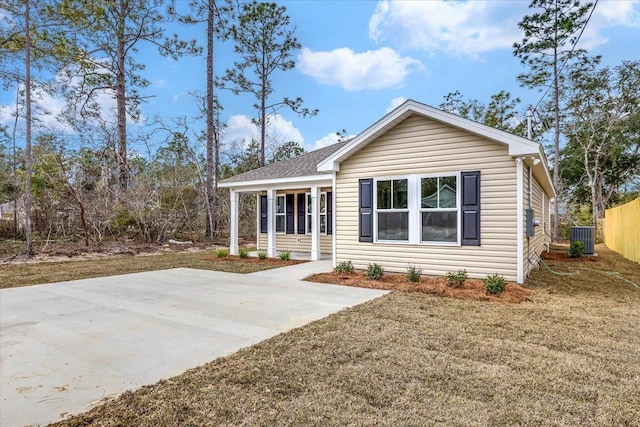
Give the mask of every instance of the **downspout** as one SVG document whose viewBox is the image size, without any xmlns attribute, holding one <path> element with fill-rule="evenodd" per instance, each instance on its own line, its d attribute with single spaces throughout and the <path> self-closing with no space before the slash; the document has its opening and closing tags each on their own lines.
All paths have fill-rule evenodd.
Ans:
<svg viewBox="0 0 640 427">
<path fill-rule="evenodd" d="M 529 174 L 528 193 L 528 208 L 531 209 L 532 207 L 532 168 L 529 164 L 528 169 Z M 530 271 L 530 261 L 531 257 L 530 252 L 530 243 L 531 237 L 527 236 L 527 276 Z"/>
</svg>

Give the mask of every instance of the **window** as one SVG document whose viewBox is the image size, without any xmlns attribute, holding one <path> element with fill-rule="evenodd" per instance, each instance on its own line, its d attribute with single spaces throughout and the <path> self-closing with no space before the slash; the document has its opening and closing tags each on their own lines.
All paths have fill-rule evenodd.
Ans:
<svg viewBox="0 0 640 427">
<path fill-rule="evenodd" d="M 409 237 L 409 222 L 408 183 L 407 179 L 391 179 L 389 180 L 380 180 L 376 181 L 376 204 L 377 226 L 377 240 L 404 241 L 408 241 Z"/>
<path fill-rule="evenodd" d="M 421 178 L 420 183 L 421 193 L 420 205 L 421 219 L 421 241 L 426 242 L 449 242 L 454 243 L 458 242 L 458 207 L 457 176 L 439 176 Z"/>
<path fill-rule="evenodd" d="M 276 198 L 276 212 L 275 216 L 276 218 L 276 233 L 286 233 L 286 210 L 285 195 L 277 195 Z"/>
<path fill-rule="evenodd" d="M 320 225 L 320 234 L 327 234 L 327 193 L 320 193 L 319 213 Z M 312 229 L 313 219 L 311 214 L 312 210 L 312 200 L 311 196 L 308 192 L 306 195 L 306 233 L 311 235 Z"/>
</svg>

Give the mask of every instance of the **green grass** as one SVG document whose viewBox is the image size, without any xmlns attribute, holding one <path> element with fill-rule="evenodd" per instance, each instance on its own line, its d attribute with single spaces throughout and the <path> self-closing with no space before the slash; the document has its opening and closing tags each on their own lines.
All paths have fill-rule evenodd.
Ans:
<svg viewBox="0 0 640 427">
<path fill-rule="evenodd" d="M 601 246 L 598 262 L 571 263 L 550 260 L 551 269 L 566 272 L 589 267 L 576 276 L 556 276 L 545 270 L 536 271 L 528 284 L 536 291 L 533 301 L 517 305 L 444 298 L 426 294 L 396 292 L 336 314 L 190 370 L 181 375 L 125 394 L 59 425 L 75 426 L 240 425 L 246 426 L 441 425 L 480 426 L 548 425 L 563 426 L 640 426 L 640 326 L 638 322 L 640 290 L 625 281 L 615 279 L 606 272 L 614 269 L 630 282 L 640 283 L 640 267 Z"/>
<path fill-rule="evenodd" d="M 148 256 L 120 256 L 94 260 L 74 261 L 29 263 L 8 264 L 0 266 L 0 288 L 7 288 L 88 278 L 181 267 L 229 272 L 248 273 L 276 267 L 283 265 L 275 262 L 258 262 L 254 259 L 245 260 L 217 258 L 215 253 L 211 251 L 201 251 L 203 252 L 177 253 Z"/>
</svg>

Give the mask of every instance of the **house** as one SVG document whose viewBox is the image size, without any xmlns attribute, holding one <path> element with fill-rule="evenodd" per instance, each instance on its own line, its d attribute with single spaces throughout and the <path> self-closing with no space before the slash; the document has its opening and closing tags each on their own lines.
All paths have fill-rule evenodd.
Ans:
<svg viewBox="0 0 640 427">
<path fill-rule="evenodd" d="M 408 264 L 421 268 L 424 274 L 439 275 L 465 268 L 471 278 L 497 273 L 522 284 L 549 242 L 550 204 L 555 196 L 543 149 L 540 144 L 414 101 L 408 100 L 350 140 L 336 144 L 224 180 L 219 185 L 230 189 L 231 214 L 230 223 L 230 252 L 238 253 L 238 193 L 255 193 L 258 207 L 256 216 L 258 247 L 272 257 L 280 250 L 307 251 L 313 261 L 330 254 L 334 263 L 350 260 L 357 269 L 366 269 L 369 263 L 379 263 L 388 271 L 405 272 Z"/>
</svg>

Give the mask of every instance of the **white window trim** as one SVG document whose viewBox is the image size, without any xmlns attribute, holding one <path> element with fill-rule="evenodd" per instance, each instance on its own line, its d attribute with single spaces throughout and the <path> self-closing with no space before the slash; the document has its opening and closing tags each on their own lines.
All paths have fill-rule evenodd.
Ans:
<svg viewBox="0 0 640 427">
<path fill-rule="evenodd" d="M 441 246 L 461 246 L 461 228 L 462 224 L 461 205 L 462 201 L 461 194 L 461 172 L 459 171 L 454 172 L 434 173 L 419 175 L 417 180 L 418 188 L 418 203 L 419 221 L 420 227 L 419 238 L 421 244 L 432 246 L 436 245 Z M 456 208 L 421 208 L 421 178 L 447 177 L 450 176 L 456 176 Z M 453 212 L 457 212 L 457 241 L 455 242 L 423 241 L 422 238 L 422 212 Z"/>
<path fill-rule="evenodd" d="M 312 233 L 309 225 L 308 216 L 312 214 L 309 210 L 309 200 L 311 196 L 311 193 L 305 193 L 305 235 L 311 235 Z M 325 231 L 318 234 L 321 235 L 327 235 L 327 192 L 318 192 L 320 198 L 324 196 L 325 200 L 325 213 L 318 213 L 319 217 L 325 216 Z M 317 204 L 320 206 L 320 203 Z M 320 223 L 320 221 L 317 222 Z"/>
<path fill-rule="evenodd" d="M 462 198 L 460 185 L 461 181 L 461 171 L 448 171 L 438 173 L 383 176 L 374 178 L 373 199 L 373 213 L 374 243 L 405 245 L 438 246 L 445 246 L 452 247 L 461 246 L 462 226 L 462 206 L 461 208 Z M 421 178 L 442 177 L 444 176 L 456 176 L 456 189 L 457 233 L 457 242 L 422 241 L 421 223 L 422 219 L 421 197 Z M 408 209 L 384 209 L 383 212 L 408 212 L 409 216 L 408 221 L 408 240 L 388 240 L 378 239 L 378 223 L 377 192 L 378 181 L 398 180 L 401 179 L 406 179 L 408 184 Z M 443 211 L 454 211 L 454 209 L 446 208 L 448 209 L 437 209 Z"/>
<path fill-rule="evenodd" d="M 411 175 L 404 175 L 402 176 L 391 176 L 374 178 L 373 199 L 373 211 L 374 243 L 407 244 L 412 243 L 412 231 L 412 188 Z M 378 196 L 378 181 L 392 181 L 394 180 L 407 180 L 407 209 L 378 209 L 377 194 Z M 378 238 L 378 214 L 380 210 L 385 213 L 408 212 L 408 240 L 387 240 Z"/>
<path fill-rule="evenodd" d="M 276 195 L 275 216 L 274 220 L 275 224 L 276 234 L 286 234 L 287 224 L 287 219 L 286 214 L 287 216 L 286 207 L 286 195 L 284 194 L 278 194 L 280 195 Z M 283 216 L 284 218 L 284 230 L 282 231 L 277 231 L 277 217 L 279 216 Z M 283 199 L 284 212 L 282 213 L 278 213 L 277 211 L 278 205 L 278 201 L 279 197 Z"/>
</svg>

